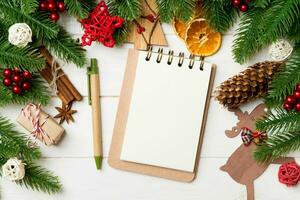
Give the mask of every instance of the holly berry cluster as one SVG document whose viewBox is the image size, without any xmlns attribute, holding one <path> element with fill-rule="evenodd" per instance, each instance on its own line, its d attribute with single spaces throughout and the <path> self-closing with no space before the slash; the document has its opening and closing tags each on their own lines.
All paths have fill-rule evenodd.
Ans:
<svg viewBox="0 0 300 200">
<path fill-rule="evenodd" d="M 253 0 L 232 0 L 232 5 L 237 8 L 242 12 L 247 12 L 249 8 L 249 6 L 252 1 Z"/>
<path fill-rule="evenodd" d="M 300 111 L 300 84 L 299 82 L 296 86 L 294 91 L 292 95 L 290 95 L 286 96 L 283 106 L 284 109 L 288 111 L 294 109 L 297 111 Z"/>
<path fill-rule="evenodd" d="M 49 18 L 53 21 L 56 22 L 59 20 L 59 13 L 57 12 L 61 12 L 61 13 L 65 11 L 65 3 L 63 1 L 49 0 L 41 0 L 39 3 L 39 10 L 41 11 L 50 12 Z"/>
<path fill-rule="evenodd" d="M 20 94 L 24 91 L 26 91 L 30 90 L 31 86 L 30 81 L 32 78 L 32 74 L 28 71 L 22 71 L 18 68 L 10 69 L 7 68 L 3 70 L 3 74 L 4 78 L 3 79 L 3 85 L 12 89 L 10 90 L 15 94 Z"/>
</svg>

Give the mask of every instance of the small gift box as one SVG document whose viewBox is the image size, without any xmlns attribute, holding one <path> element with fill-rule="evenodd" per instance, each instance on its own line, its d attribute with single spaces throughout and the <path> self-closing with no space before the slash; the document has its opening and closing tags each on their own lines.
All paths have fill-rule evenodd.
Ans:
<svg viewBox="0 0 300 200">
<path fill-rule="evenodd" d="M 63 127 L 58 124 L 55 120 L 46 113 L 42 111 L 40 105 L 31 104 L 29 104 L 24 108 L 23 108 L 20 114 L 17 119 L 17 122 L 23 126 L 23 127 L 29 131 L 34 138 L 38 138 L 40 140 L 48 146 L 58 143 L 62 137 L 65 131 Z"/>
</svg>

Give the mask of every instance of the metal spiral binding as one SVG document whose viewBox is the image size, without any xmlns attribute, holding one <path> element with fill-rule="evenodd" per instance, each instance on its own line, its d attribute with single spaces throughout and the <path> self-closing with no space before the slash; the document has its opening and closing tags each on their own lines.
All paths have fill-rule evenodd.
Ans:
<svg viewBox="0 0 300 200">
<path fill-rule="evenodd" d="M 173 60 L 174 55 L 174 51 L 173 50 L 169 50 L 168 55 L 167 65 L 171 65 Z M 164 54 L 163 53 L 163 48 L 159 48 L 157 53 L 158 53 L 156 60 L 157 63 L 160 63 Z M 189 69 L 193 69 L 195 62 L 195 57 L 196 56 L 191 54 L 189 57 L 190 60 L 188 65 Z M 180 52 L 178 56 L 179 57 L 178 66 L 180 67 L 183 65 L 184 61 L 184 53 L 182 52 Z M 147 51 L 147 55 L 145 59 L 147 61 L 149 61 L 151 59 L 152 53 L 152 49 L 154 49 L 150 46 Z M 199 68 L 202 72 L 204 69 L 204 57 L 200 57 L 200 66 Z"/>
</svg>

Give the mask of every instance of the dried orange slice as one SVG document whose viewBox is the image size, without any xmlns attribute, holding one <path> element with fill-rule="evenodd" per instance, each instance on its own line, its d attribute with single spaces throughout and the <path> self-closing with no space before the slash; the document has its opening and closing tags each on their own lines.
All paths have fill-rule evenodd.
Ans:
<svg viewBox="0 0 300 200">
<path fill-rule="evenodd" d="M 185 41 L 186 44 L 188 49 L 192 54 L 200 56 L 208 56 L 213 54 L 217 52 L 219 49 L 221 45 L 221 34 L 218 32 L 212 31 L 214 30 L 209 27 L 209 25 L 205 19 L 201 18 L 200 19 L 196 19 L 189 23 L 189 24 L 186 30 Z"/>
<path fill-rule="evenodd" d="M 179 37 L 184 40 L 185 39 L 186 31 L 187 25 L 188 27 L 187 23 L 184 22 L 177 19 L 174 19 L 173 22 L 173 28 L 174 28 L 177 35 Z"/>
</svg>

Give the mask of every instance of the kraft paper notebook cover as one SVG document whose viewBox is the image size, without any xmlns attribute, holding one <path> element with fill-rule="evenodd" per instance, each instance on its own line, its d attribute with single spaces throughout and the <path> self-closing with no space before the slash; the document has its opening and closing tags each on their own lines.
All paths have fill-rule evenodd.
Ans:
<svg viewBox="0 0 300 200">
<path fill-rule="evenodd" d="M 193 56 L 189 59 L 185 58 L 182 53 L 178 56 L 173 55 L 171 50 L 168 54 L 164 55 L 161 48 L 158 52 L 146 51 L 141 51 L 129 49 L 128 60 L 119 103 L 108 161 L 111 166 L 120 169 L 170 179 L 187 182 L 192 181 L 195 177 L 204 131 L 208 108 L 215 71 L 215 67 L 213 64 L 197 60 Z"/>
</svg>

